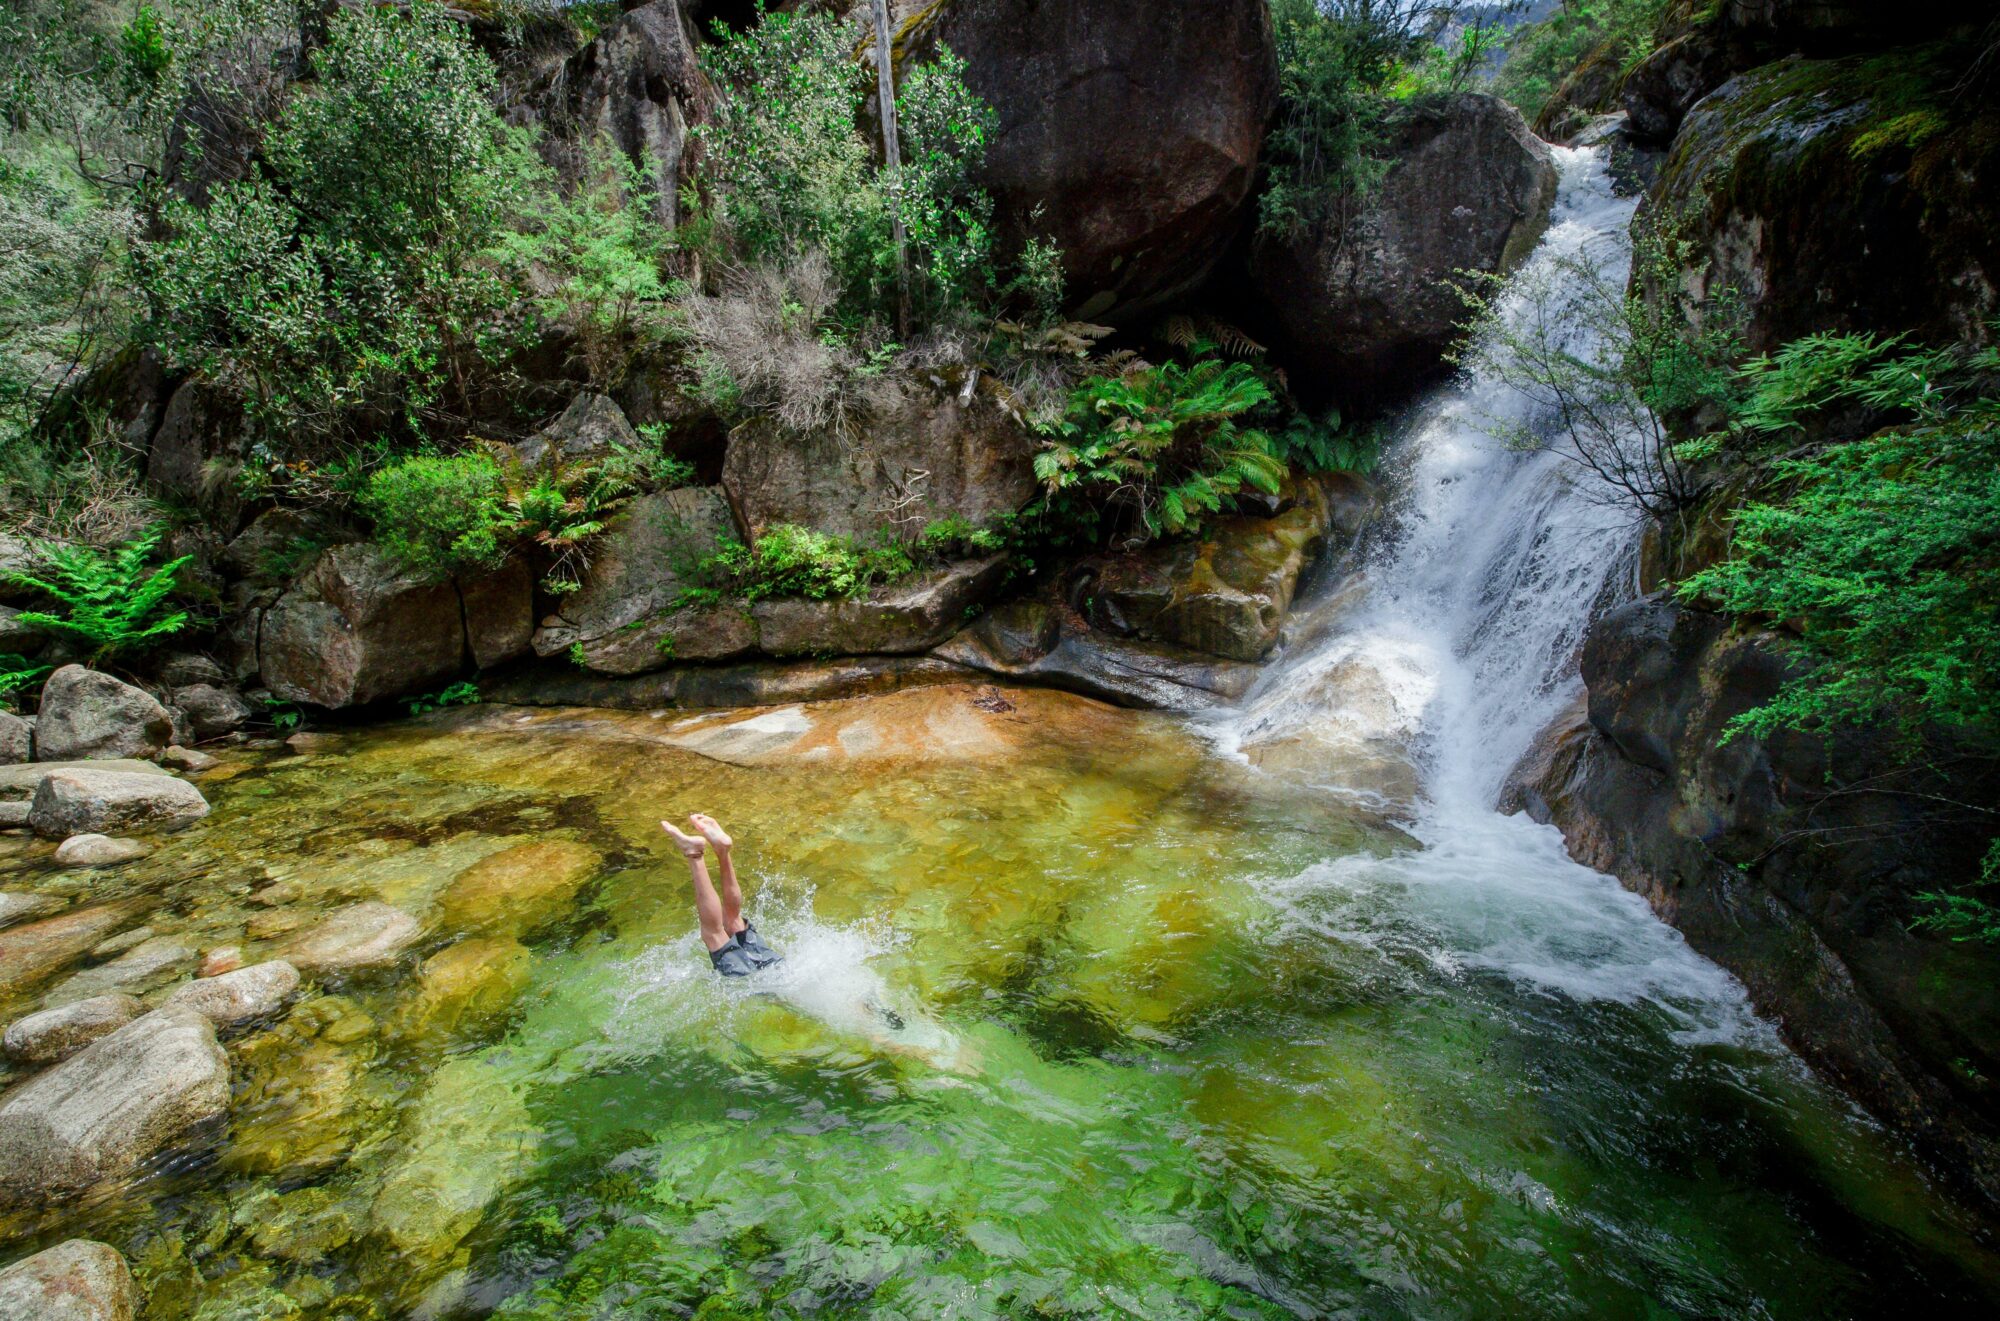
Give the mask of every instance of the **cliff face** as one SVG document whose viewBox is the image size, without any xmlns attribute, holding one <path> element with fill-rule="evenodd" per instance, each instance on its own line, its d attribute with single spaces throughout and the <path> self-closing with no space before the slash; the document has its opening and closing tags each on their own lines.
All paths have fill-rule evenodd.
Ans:
<svg viewBox="0 0 2000 1321">
<path fill-rule="evenodd" d="M 1900 755 L 1881 732 L 1861 731 L 1833 740 L 1798 734 L 1727 737 L 1728 721 L 1770 699 L 1786 676 L 1786 663 L 1768 635 L 1737 633 L 1719 618 L 1651 595 L 1606 613 L 1592 628 L 1581 659 L 1588 704 L 1564 715 L 1517 768 L 1507 804 L 1561 829 L 1573 855 L 1636 889 L 1698 949 L 1732 971 L 1808 1061 L 1884 1120 L 1906 1132 L 1966 1188 L 2000 1202 L 2000 969 L 1988 951 L 1911 932 L 1919 895 L 1976 872 L 1985 837 L 1975 826 L 1981 812 L 2000 808 L 2000 787 L 1965 772 L 1952 747 L 1940 741 L 1918 759 Z"/>
</svg>

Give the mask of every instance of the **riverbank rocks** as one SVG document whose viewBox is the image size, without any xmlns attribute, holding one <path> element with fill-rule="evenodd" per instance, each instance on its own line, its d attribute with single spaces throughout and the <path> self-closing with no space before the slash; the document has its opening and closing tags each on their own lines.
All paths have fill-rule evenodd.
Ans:
<svg viewBox="0 0 2000 1321">
<path fill-rule="evenodd" d="M 199 790 L 186 782 L 165 775 L 151 776 L 112 771 L 69 769 L 48 773 L 35 790 L 28 821 L 37 834 L 53 838 L 138 830 L 174 830 L 205 817 L 211 808 Z"/>
<path fill-rule="evenodd" d="M 0 1271 L 0 1321 L 132 1321 L 139 1302 L 138 1292 L 124 1257 L 105 1243 L 73 1238 L 28 1257 Z"/>
<path fill-rule="evenodd" d="M 17 1206 L 75 1195 L 92 1187 L 131 1174 L 158 1151 L 187 1140 L 202 1125 L 226 1113 L 230 1095 L 228 1063 L 209 1020 L 189 1009 L 160 1009 L 135 1020 L 11 1091 L 0 1104 L 0 1204 Z"/>
<path fill-rule="evenodd" d="M 834 427 L 801 435 L 758 417 L 733 431 L 722 471 L 722 487 L 738 523 L 754 541 L 775 524 L 794 524 L 824 532 L 869 539 L 896 528 L 919 529 L 927 522 L 955 513 L 978 527 L 1023 508 L 1038 490 L 1031 465 L 1037 442 L 1027 429 L 982 396 L 960 405 L 956 396 L 911 386 L 891 408 L 867 419 L 853 435 Z"/>
<path fill-rule="evenodd" d="M 1986 99 L 1962 94 L 1970 50 L 1946 46 L 1915 47 L 1839 60 L 1784 59 L 1735 77 L 1688 111 L 1647 211 L 1669 204 L 1676 235 L 1694 245 L 1675 295 L 1730 297 L 1741 305 L 1748 351 L 1763 352 L 1806 334 L 1849 331 L 1912 332 L 1923 342 L 1985 341 L 1987 323 L 2000 308 L 2000 144 Z"/>
<path fill-rule="evenodd" d="M 232 689 L 208 683 L 196 683 L 173 689 L 169 695 L 170 706 L 179 713 L 194 739 L 204 741 L 223 737 L 241 728 L 255 717 L 255 711 L 245 699 Z"/>
<path fill-rule="evenodd" d="M 1004 556 L 992 556 L 941 567 L 898 582 L 883 585 L 858 598 L 821 601 L 791 598 L 759 602 L 750 609 L 760 651 L 780 658 L 813 654 L 908 654 L 924 651 L 943 641 L 962 624 L 969 610 L 995 589 L 1007 570 Z"/>
<path fill-rule="evenodd" d="M 603 858 L 589 846 L 573 840 L 550 839 L 508 848 L 469 866 L 453 880 L 440 899 L 440 925 L 449 930 L 480 934 L 519 936 L 566 914 L 577 892 L 603 868 Z"/>
<path fill-rule="evenodd" d="M 15 765 L 0 765 L 0 801 L 31 801 L 44 778 L 59 771 L 80 770 L 166 777 L 171 773 L 152 761 L 125 759 L 104 759 L 60 762 L 45 761 Z"/>
<path fill-rule="evenodd" d="M 357 705 L 434 685 L 457 673 L 464 655 L 464 630 L 457 593 L 449 582 L 436 582 L 402 571 L 382 551 L 365 543 L 325 550 L 264 616 L 258 643 L 259 664 L 264 682 L 279 698 L 329 707 Z"/>
<path fill-rule="evenodd" d="M 395 961 L 417 939 L 421 927 L 414 917 L 384 902 L 369 900 L 338 909 L 316 925 L 292 937 L 273 953 L 302 973 L 338 971 L 379 965 Z"/>
<path fill-rule="evenodd" d="M 1205 276 L 1241 226 L 1277 91 L 1276 53 L 1263 0 L 1179 0 L 1170 6 L 1137 6 L 1118 0 L 990 0 L 982 4 L 953 1 L 929 7 L 905 40 L 919 56 L 932 36 L 967 61 L 966 85 L 995 109 L 1000 120 L 975 177 L 993 196 L 1003 245 L 1017 249 L 1031 237 L 1051 239 L 1063 254 L 1067 287 L 1083 318 L 1124 317 L 1191 288 Z"/>
<path fill-rule="evenodd" d="M 196 980 L 175 988 L 164 1001 L 166 1007 L 186 1007 L 203 1014 L 219 1027 L 231 1027 L 275 1013 L 298 988 L 301 975 L 293 965 L 283 960 L 273 960 Z"/>
<path fill-rule="evenodd" d="M 1509 799 L 1561 829 L 1573 857 L 1617 876 L 1686 936 L 1690 945 L 1731 972 L 1800 1053 L 1884 1121 L 1902 1130 L 1959 1185 L 2000 1206 L 2000 1133 L 1980 1080 L 2000 1075 L 2000 974 L 1979 948 L 1912 928 L 1925 891 L 1947 891 L 1978 873 L 1986 838 L 1964 828 L 1965 812 L 2000 812 L 2000 788 L 1973 771 L 1946 778 L 1959 758 L 1940 745 L 1910 764 L 1879 731 L 1845 732 L 1829 740 L 1795 731 L 1723 736 L 1733 718 L 1772 699 L 1792 670 L 1781 639 L 1732 628 L 1728 621 L 1656 595 L 1609 610 L 1592 625 L 1581 653 L 1588 719 L 1557 722 L 1515 771 Z"/>
<path fill-rule="evenodd" d="M 24 763 L 30 761 L 33 755 L 33 727 L 27 720 L 8 712 L 0 712 L 0 764 Z"/>
<path fill-rule="evenodd" d="M 146 1011 L 140 1001 L 128 994 L 110 994 L 89 998 L 25 1016 L 8 1025 L 0 1040 L 9 1058 L 21 1063 L 41 1066 L 56 1063 L 141 1016 Z"/>
<path fill-rule="evenodd" d="M 671 616 L 689 614 L 678 609 L 683 592 L 694 586 L 694 565 L 736 535 L 730 512 L 719 487 L 689 487 L 644 495 L 631 502 L 593 550 L 590 569 L 581 589 L 561 599 L 556 614 L 544 620 L 532 639 L 534 651 L 541 656 L 564 654 L 579 646 L 587 665 L 614 673 L 630 673 L 664 664 L 654 624 Z M 724 618 L 720 627 L 681 627 L 675 635 L 685 634 L 686 658 L 697 661 L 723 659 L 738 653 Z"/>
<path fill-rule="evenodd" d="M 1511 106 L 1488 94 L 1467 93 L 1412 101 L 1394 111 L 1385 130 L 1388 172 L 1341 224 L 1289 236 L 1263 233 L 1252 246 L 1252 277 L 1277 324 L 1274 352 L 1298 378 L 1324 378 L 1344 397 L 1386 397 L 1407 393 L 1444 370 L 1443 357 L 1467 311 L 1449 283 L 1463 272 L 1506 273 L 1523 261 L 1545 230 L 1558 182 L 1551 154 Z"/>
<path fill-rule="evenodd" d="M 146 692 L 103 673 L 78 665 L 66 665 L 52 673 L 43 687 L 35 730 L 36 750 L 41 761 L 57 761 L 111 758 L 152 758 L 172 740 L 172 719 L 166 708 Z"/>
<path fill-rule="evenodd" d="M 103 867 L 119 865 L 140 859 L 151 853 L 151 847 L 137 840 L 110 837 L 102 834 L 78 834 L 65 839 L 55 852 L 54 859 L 59 865 L 75 867 Z"/>
</svg>

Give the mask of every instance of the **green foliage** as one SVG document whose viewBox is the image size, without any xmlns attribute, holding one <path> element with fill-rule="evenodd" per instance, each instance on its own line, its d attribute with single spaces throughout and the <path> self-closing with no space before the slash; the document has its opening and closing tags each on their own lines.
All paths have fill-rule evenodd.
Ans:
<svg viewBox="0 0 2000 1321">
<path fill-rule="evenodd" d="M 1001 535 L 993 530 L 977 527 L 959 513 L 926 523 L 913 541 L 913 550 L 917 558 L 933 562 L 938 562 L 970 558 L 997 553 L 1004 549 L 1005 544 Z"/>
<path fill-rule="evenodd" d="M 476 684 L 470 681 L 460 681 L 433 693 L 424 694 L 408 700 L 407 704 L 410 715 L 416 716 L 452 706 L 479 704 L 482 699 Z"/>
<path fill-rule="evenodd" d="M 10 582 L 39 592 L 59 603 L 60 613 L 37 610 L 21 611 L 16 622 L 86 645 L 94 662 L 135 653 L 184 629 L 191 622 L 188 613 L 171 605 L 177 575 L 192 559 L 184 556 L 163 565 L 150 565 L 165 530 L 157 527 L 108 552 L 81 545 L 52 544 L 38 548 L 43 573 L 11 575 Z"/>
<path fill-rule="evenodd" d="M 994 111 L 965 88 L 963 60 L 943 49 L 935 62 L 905 72 L 896 95 L 903 168 L 896 178 L 877 165 L 872 133 L 865 126 L 866 98 L 875 86 L 872 64 L 856 59 L 857 30 L 834 13 L 768 13 L 744 32 L 725 32 L 701 57 L 720 95 L 710 120 L 694 129 L 703 144 L 703 180 L 713 201 L 711 242 L 730 265 L 783 268 L 818 253 L 826 259 L 838 292 L 838 312 L 847 323 L 886 319 L 894 304 L 896 271 L 892 215 L 906 227 L 912 270 L 911 308 L 922 326 L 948 322 L 991 290 L 991 200 L 971 182 L 995 123 Z"/>
<path fill-rule="evenodd" d="M 2000 886 L 2000 838 L 1995 838 L 1984 857 L 1980 878 L 1960 891 L 1922 892 L 1916 898 L 1927 909 L 1910 924 L 1914 929 L 1931 931 L 1955 941 L 2000 945 L 2000 906 L 1984 897 Z"/>
<path fill-rule="evenodd" d="M 1270 8 L 1278 55 L 1279 112 L 1264 144 L 1269 177 L 1260 204 L 1260 226 L 1267 232 L 1288 236 L 1321 231 L 1339 222 L 1352 198 L 1376 185 L 1387 165 L 1376 154 L 1389 91 L 1406 65 L 1419 61 L 1430 46 L 1428 34 L 1457 10 L 1456 0 L 1412 0 L 1390 5 L 1377 0 L 1273 0 Z"/>
<path fill-rule="evenodd" d="M 1602 92 L 1609 94 L 1619 75 L 1633 67 L 1653 50 L 1654 35 L 1672 0 L 1567 0 L 1544 20 L 1516 28 L 1508 42 L 1507 56 L 1495 80 L 1494 91 L 1515 105 L 1531 121 L 1535 120 L 1563 82 L 1586 61 L 1602 62 L 1607 67 Z"/>
<path fill-rule="evenodd" d="M 1290 470 L 1309 473 L 1348 472 L 1367 473 L 1374 470 L 1383 442 L 1383 430 L 1378 424 L 1345 423 L 1336 409 L 1317 419 L 1304 414 L 1295 414 L 1284 427 L 1272 433 L 1278 455 Z"/>
<path fill-rule="evenodd" d="M 1274 402 L 1272 391 L 1252 364 L 1200 357 L 1189 363 L 1140 364 L 1117 376 L 1092 376 L 1075 390 L 1063 419 L 1045 430 L 1044 447 L 1034 461 L 1048 501 L 1064 505 L 1080 500 L 1110 513 L 1113 527 L 1135 541 L 1197 530 L 1204 520 L 1246 489 L 1276 494 L 1286 473 L 1276 442 L 1263 428 L 1241 425 L 1245 415 Z"/>
<path fill-rule="evenodd" d="M 335 11 L 327 44 L 312 56 L 315 79 L 290 99 L 265 138 L 260 169 L 248 180 L 215 189 L 207 206 L 172 200 L 163 210 L 163 237 L 142 249 L 140 271 L 160 341 L 184 365 L 244 388 L 256 412 L 274 428 L 328 430 L 347 409 L 391 404 L 415 419 L 442 405 L 472 370 L 501 352 L 497 314 L 509 300 L 491 255 L 505 229 L 525 210 L 544 174 L 523 136 L 506 128 L 493 105 L 494 69 L 459 25 L 430 3 L 416 3 L 407 12 L 370 6 Z"/>
<path fill-rule="evenodd" d="M 1714 601 L 1726 613 L 1800 623 L 1799 651 L 1812 663 L 1769 703 L 1738 718 L 1731 729 L 1765 733 L 1782 726 L 1822 731 L 1844 724 L 1885 722 L 1907 731 L 1933 721 L 1991 740 L 2000 728 L 2000 566 L 1992 531 L 2000 522 L 2000 409 L 1990 391 L 2000 371 L 2000 351 L 1904 350 L 1899 340 L 1821 334 L 1747 365 L 1748 398 L 1740 413 L 1744 427 L 1772 438 L 1792 437 L 1815 414 L 1857 403 L 1894 420 L 1876 435 L 1777 460 L 1771 471 L 1793 489 L 1779 501 L 1749 505 L 1737 518 L 1731 557 L 1682 583 L 1682 596 Z"/>
<path fill-rule="evenodd" d="M 789 524 L 778 524 L 766 529 L 752 547 L 727 541 L 714 553 L 702 558 L 689 575 L 694 584 L 676 601 L 676 609 L 714 605 L 733 595 L 749 601 L 788 597 L 822 600 L 855 598 L 864 594 L 876 583 L 894 581 L 914 573 L 917 566 L 908 551 L 896 546 L 857 546 L 853 539 Z"/>
<path fill-rule="evenodd" d="M 1426 43 L 1405 63 L 1388 94 L 1399 100 L 1425 95 L 1458 93 L 1465 90 L 1506 43 L 1506 35 L 1490 15 L 1482 13 L 1441 33 L 1439 40 Z"/>
<path fill-rule="evenodd" d="M 500 465 L 483 453 L 446 457 L 417 454 L 373 473 L 359 501 L 362 511 L 373 521 L 376 541 L 409 572 L 439 579 L 458 571 L 491 568 L 504 558 L 512 528 Z"/>
<path fill-rule="evenodd" d="M 14 653 L 0 654 L 0 704 L 18 705 L 19 694 L 37 684 L 53 668 L 46 664 L 40 664 Z"/>
</svg>

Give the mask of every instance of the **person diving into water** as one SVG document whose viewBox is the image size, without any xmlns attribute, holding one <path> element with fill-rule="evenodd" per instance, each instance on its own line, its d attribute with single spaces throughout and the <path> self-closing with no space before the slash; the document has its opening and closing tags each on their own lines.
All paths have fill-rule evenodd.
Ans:
<svg viewBox="0 0 2000 1321">
<path fill-rule="evenodd" d="M 733 840 L 712 817 L 694 813 L 688 818 L 695 833 L 686 834 L 664 819 L 660 823 L 689 864 L 702 941 L 718 974 L 727 977 L 743 977 L 782 961 L 780 956 L 763 943 L 751 924 L 742 915 L 742 897 L 732 861 Z M 703 853 L 713 847 L 721 876 L 720 893 L 710 877 Z"/>
</svg>

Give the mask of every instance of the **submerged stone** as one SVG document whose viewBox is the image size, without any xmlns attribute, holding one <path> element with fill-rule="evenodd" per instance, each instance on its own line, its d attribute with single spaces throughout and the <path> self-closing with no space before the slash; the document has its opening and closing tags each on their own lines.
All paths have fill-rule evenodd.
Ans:
<svg viewBox="0 0 2000 1321">
<path fill-rule="evenodd" d="M 440 902 L 440 920 L 448 930 L 520 936 L 563 916 L 580 888 L 601 870 L 604 861 L 596 851 L 583 843 L 564 839 L 550 839 L 506 849 L 464 869 L 445 891 Z"/>
<path fill-rule="evenodd" d="M 354 1051 L 311 1036 L 306 1026 L 290 1021 L 244 1041 L 235 1049 L 244 1081 L 234 1110 L 230 1144 L 221 1157 L 225 1167 L 242 1173 L 304 1177 L 344 1162 L 353 1145 L 360 1117 L 358 1107 L 363 1062 Z"/>
<path fill-rule="evenodd" d="M 134 997 L 121 994 L 109 994 L 67 1004 L 26 1016 L 8 1025 L 3 1036 L 6 1055 L 18 1062 L 36 1065 L 55 1064 L 144 1014 L 144 1006 Z"/>
<path fill-rule="evenodd" d="M 275 1012 L 299 985 L 300 977 L 296 967 L 282 959 L 266 962 L 190 982 L 175 989 L 164 1002 L 169 1006 L 185 1006 L 203 1014 L 219 1026 L 234 1026 Z"/>
<path fill-rule="evenodd" d="M 372 1211 L 372 1232 L 394 1251 L 403 1267 L 418 1276 L 444 1263 L 507 1188 L 526 1173 L 537 1142 L 537 1131 L 515 1084 L 480 1059 L 455 1060 L 437 1072 L 406 1128 L 405 1144 L 384 1177 Z"/>
<path fill-rule="evenodd" d="M 378 965 L 394 961 L 418 938 L 420 923 L 408 914 L 380 901 L 363 901 L 335 911 L 318 924 L 289 939 L 273 955 L 283 959 L 303 973 L 340 970 Z M 259 915 L 276 918 L 280 914 Z"/>
<path fill-rule="evenodd" d="M 503 1016 L 530 983 L 534 955 L 518 941 L 507 937 L 481 937 L 461 941 L 426 959 L 419 967 L 417 996 L 404 1009 L 400 1025 L 404 1034 L 415 1037 L 434 1032 L 450 1033 L 465 1028 L 473 1028 Z"/>
<path fill-rule="evenodd" d="M 88 952 L 106 936 L 132 919 L 138 911 L 132 903 L 114 903 L 71 911 L 50 918 L 0 931 L 0 995 L 30 987 Z"/>
<path fill-rule="evenodd" d="M 58 846 L 54 856 L 58 864 L 76 867 L 102 867 L 119 865 L 146 857 L 152 852 L 151 847 L 140 841 L 90 833 L 71 836 Z"/>
</svg>

